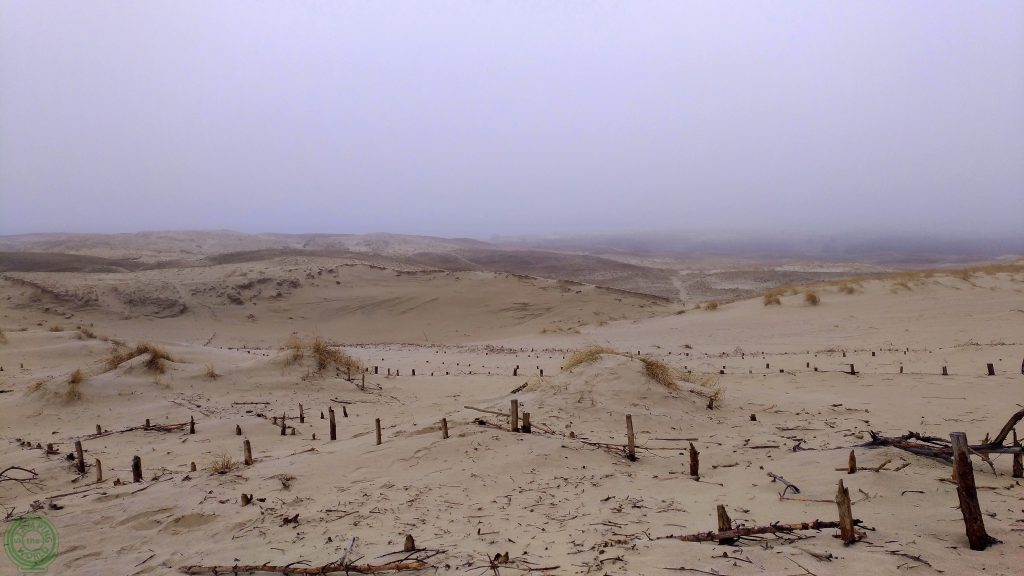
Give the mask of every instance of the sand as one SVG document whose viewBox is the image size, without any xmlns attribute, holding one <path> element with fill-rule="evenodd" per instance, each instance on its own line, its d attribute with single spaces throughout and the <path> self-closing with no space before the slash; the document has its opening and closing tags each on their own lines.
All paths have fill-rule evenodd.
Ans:
<svg viewBox="0 0 1024 576">
<path fill-rule="evenodd" d="M 0 435 L 0 462 L 37 472 L 35 483 L 0 482 L 0 515 L 43 514 L 60 532 L 60 549 L 51 574 L 178 574 L 184 566 L 307 562 L 316 567 L 342 558 L 375 565 L 400 558 L 406 534 L 432 555 L 423 573 L 494 573 L 489 558 L 508 552 L 496 573 L 639 574 L 1019 574 L 1024 554 L 1024 483 L 1010 477 L 1011 456 L 993 457 L 994 470 L 974 459 L 985 526 L 1001 542 L 980 553 L 969 550 L 948 464 L 891 448 L 863 448 L 871 430 L 894 436 L 910 430 L 941 437 L 962 430 L 974 444 L 998 430 L 1024 399 L 1024 272 L 868 280 L 846 295 L 830 284 L 816 287 L 822 304 L 807 306 L 801 294 L 783 295 L 781 306 L 764 306 L 759 298 L 726 303 L 716 311 L 587 285 L 484 271 L 447 272 L 379 260 L 283 256 L 265 260 L 118 273 L 8 272 L 0 282 Z M 849 487 L 863 540 L 845 547 L 833 529 L 735 543 L 686 543 L 661 537 L 716 529 L 716 505 L 723 504 L 737 526 L 838 519 L 835 495 L 839 479 Z M 319 372 L 309 354 L 297 362 L 283 346 L 293 335 L 307 342 L 318 334 L 368 366 L 366 377 L 333 368 Z M 136 357 L 109 371 L 103 363 L 115 341 L 157 343 L 174 359 L 158 374 Z M 636 352 L 693 375 L 672 390 L 647 378 Z M 563 372 L 564 357 L 592 343 L 623 351 Z M 465 406 L 506 413 L 513 397 L 532 418 L 532 434 L 509 432 L 506 418 Z M 636 462 L 593 443 L 624 444 L 626 414 L 632 415 L 639 450 Z M 82 438 L 88 469 L 81 478 L 67 457 Z M 78 400 L 67 400 L 67 379 L 76 368 L 85 373 Z M 802 490 L 785 498 L 767 473 L 780 474 Z M 880 471 L 844 472 L 851 447 L 863 469 L 891 462 Z M 700 479 L 689 476 L 689 442 L 700 452 Z M 222 475 L 209 467 L 224 454 L 238 464 Z M 197 430 L 122 429 L 190 422 Z M 296 434 L 283 436 L 271 419 L 284 414 Z M 131 461 L 140 456 L 145 480 L 132 484 Z M 326 413 L 336 410 L 338 439 L 330 441 Z M 243 439 L 251 441 L 255 463 L 243 466 Z M 721 394 L 713 410 L 695 391 Z M 381 419 L 383 443 L 375 445 L 374 421 Z M 104 481 L 95 481 L 95 460 L 102 461 Z M 442 439 L 440 419 L 447 418 L 450 438 Z M 240 506 L 242 493 L 254 495 L 253 504 Z M 1 574 L 15 571 L 0 557 Z"/>
</svg>

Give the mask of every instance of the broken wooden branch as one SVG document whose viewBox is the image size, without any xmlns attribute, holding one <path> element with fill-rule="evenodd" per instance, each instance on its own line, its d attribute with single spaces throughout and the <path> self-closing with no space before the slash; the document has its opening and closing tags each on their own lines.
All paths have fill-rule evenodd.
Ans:
<svg viewBox="0 0 1024 576">
<path fill-rule="evenodd" d="M 830 528 L 838 528 L 841 523 L 833 521 L 820 521 L 816 520 L 812 522 L 793 523 L 785 524 L 778 523 L 766 526 L 739 528 L 726 531 L 715 531 L 684 535 L 670 535 L 654 538 L 655 540 L 666 539 L 674 539 L 686 542 L 698 542 L 717 541 L 729 538 L 736 538 L 764 534 L 789 533 L 798 531 L 819 530 Z M 862 521 L 854 519 L 852 524 L 859 525 Z"/>
<path fill-rule="evenodd" d="M 317 567 L 308 567 L 298 566 L 294 563 L 286 565 L 231 565 L 209 566 L 194 565 L 182 567 L 182 571 L 187 574 L 230 574 L 266 572 L 272 573 L 304 575 L 345 574 L 349 573 L 372 574 L 392 572 L 421 570 L 429 566 L 423 560 L 406 560 L 375 565 L 371 564 L 332 563 Z"/>
</svg>

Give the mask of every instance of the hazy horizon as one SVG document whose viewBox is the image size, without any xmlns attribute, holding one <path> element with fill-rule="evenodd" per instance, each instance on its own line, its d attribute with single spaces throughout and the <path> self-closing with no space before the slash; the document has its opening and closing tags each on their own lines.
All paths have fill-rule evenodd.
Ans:
<svg viewBox="0 0 1024 576">
<path fill-rule="evenodd" d="M 227 229 L 250 233 L 394 233 L 463 237 L 737 231 L 752 234 L 841 234 L 1021 238 L 1020 214 L 1024 212 L 1024 4 L 1017 2 L 710 3 L 327 3 L 152 2 L 128 4 L 92 0 L 65 4 L 4 2 L 0 11 L 0 234 Z"/>
</svg>

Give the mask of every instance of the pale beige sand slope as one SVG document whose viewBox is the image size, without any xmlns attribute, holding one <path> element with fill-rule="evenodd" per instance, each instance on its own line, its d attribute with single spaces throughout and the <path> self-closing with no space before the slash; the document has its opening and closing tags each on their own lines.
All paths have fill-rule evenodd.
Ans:
<svg viewBox="0 0 1024 576">
<path fill-rule="evenodd" d="M 869 283 L 854 296 L 823 291 L 820 307 L 805 307 L 798 296 L 784 297 L 782 307 L 764 307 L 759 300 L 730 304 L 720 309 L 583 327 L 580 334 L 540 334 L 546 322 L 500 324 L 504 316 L 485 306 L 449 306 L 435 321 L 457 344 L 428 346 L 386 305 L 367 313 L 365 320 L 335 304 L 295 296 L 294 324 L 270 303 L 260 303 L 256 322 L 244 323 L 220 303 L 207 314 L 187 314 L 168 319 L 119 319 L 82 311 L 64 324 L 89 317 L 100 335 L 163 342 L 175 360 L 163 375 L 146 371 L 138 359 L 101 374 L 107 343 L 44 329 L 54 319 L 12 301 L 4 305 L 7 343 L 0 345 L 0 405 L 0 461 L 37 470 L 43 482 L 30 491 L 11 483 L 0 484 L 0 504 L 18 514 L 55 494 L 85 490 L 53 501 L 62 508 L 41 510 L 60 530 L 61 552 L 50 573 L 172 574 L 189 563 L 333 562 L 356 536 L 355 554 L 371 562 L 400 548 L 407 532 L 423 547 L 446 551 L 431 561 L 441 573 L 485 573 L 486 557 L 507 550 L 518 566 L 560 566 L 550 574 L 667 574 L 670 566 L 723 574 L 802 574 L 798 563 L 816 574 L 1019 573 L 1024 550 L 1024 485 L 1009 477 L 1010 458 L 995 458 L 997 476 L 980 463 L 976 467 L 986 525 L 1003 543 L 981 553 L 968 550 L 947 465 L 889 449 L 856 449 L 863 466 L 894 459 L 888 470 L 850 475 L 833 470 L 846 462 L 849 447 L 866 441 L 868 429 L 898 434 L 910 429 L 941 436 L 963 429 L 974 442 L 999 428 L 1024 399 L 1024 297 L 1021 276 L 974 278 L 974 285 L 946 278 L 894 292 L 891 284 Z M 725 503 L 735 521 L 748 525 L 836 518 L 832 497 L 840 478 L 851 488 L 855 515 L 872 529 L 858 545 L 844 548 L 829 530 L 798 542 L 768 538 L 736 547 L 648 539 L 715 528 L 715 505 Z M 714 412 L 693 394 L 665 389 L 645 379 L 638 361 L 616 356 L 560 373 L 564 351 L 590 342 L 659 357 L 673 365 L 718 374 L 726 393 Z M 398 340 L 411 343 L 347 347 L 370 366 L 401 371 L 400 377 L 368 376 L 366 392 L 332 373 L 316 377 L 308 360 L 290 366 L 279 346 L 292 329 L 310 335 L 313 322 L 320 334 L 342 341 Z M 107 480 L 94 486 L 91 472 L 79 482 L 65 457 L 74 439 L 95 429 L 181 422 L 196 417 L 197 434 L 139 431 L 86 440 L 87 460 L 102 459 Z M 472 422 L 477 417 L 496 424 L 502 419 L 462 408 L 466 405 L 505 411 L 516 387 L 527 386 L 515 395 L 534 419 L 537 434 L 514 434 Z M 622 302 L 598 299 L 570 306 L 557 288 L 529 292 L 556 317 L 573 317 Z M 579 441 L 623 442 L 626 413 L 632 413 L 642 451 L 636 463 Z M 204 470 L 218 454 L 242 455 L 236 424 L 253 444 L 256 463 L 221 476 Z M 81 386 L 82 401 L 65 403 L 63 380 L 78 366 L 91 375 Z M 281 437 L 270 415 L 296 416 L 301 401 L 308 417 L 293 436 Z M 426 279 L 427 298 L 443 298 L 474 279 Z M 797 483 L 808 500 L 781 500 L 768 470 Z M 696 438 L 703 470 L 700 483 L 687 476 L 686 438 Z M 113 479 L 129 480 L 131 456 L 142 456 L 146 483 L 113 486 Z M 330 406 L 338 409 L 339 440 L 326 441 L 327 423 L 318 416 Z M 58 456 L 18 445 L 18 439 L 59 445 Z M 370 331 L 386 311 L 389 324 L 373 337 L 358 338 L 359 329 Z M 384 444 L 374 446 L 373 418 L 382 419 Z M 442 441 L 437 422 L 447 416 L 453 436 Z M 237 503 L 243 491 L 263 500 L 244 508 Z M 852 362 L 861 373 L 855 377 L 838 372 Z M 207 363 L 223 376 L 213 381 L 204 375 Z M 996 363 L 997 376 L 983 376 L 986 362 Z M 411 314 L 421 324 L 431 317 L 417 311 Z M 299 524 L 281 524 L 297 512 Z M 33 393 L 31 383 L 49 379 Z M 828 563 L 810 554 L 834 556 Z"/>
</svg>

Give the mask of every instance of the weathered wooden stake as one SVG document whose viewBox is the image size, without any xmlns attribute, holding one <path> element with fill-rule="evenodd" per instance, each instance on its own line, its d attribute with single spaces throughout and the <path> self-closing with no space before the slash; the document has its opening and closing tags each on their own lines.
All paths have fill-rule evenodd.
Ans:
<svg viewBox="0 0 1024 576">
<path fill-rule="evenodd" d="M 300 402 L 299 405 L 299 421 L 300 423 L 304 423 L 304 410 L 303 406 Z"/>
<path fill-rule="evenodd" d="M 977 551 L 983 550 L 993 541 L 985 529 L 976 488 L 973 469 L 968 452 L 968 445 L 966 434 L 962 432 L 952 432 L 950 436 L 954 460 L 953 464 L 957 474 L 957 491 L 970 548 Z"/>
<path fill-rule="evenodd" d="M 988 363 L 987 366 L 987 372 L 988 376 L 994 376 L 995 374 L 994 364 L 992 363 Z"/>
<path fill-rule="evenodd" d="M 732 530 L 732 522 L 723 504 L 719 504 L 717 507 L 718 531 L 721 532 Z M 735 542 L 735 538 L 726 538 L 719 540 L 719 544 L 730 545 Z"/>
<path fill-rule="evenodd" d="M 250 504 L 252 500 L 252 495 L 244 493 L 242 493 L 241 496 L 241 505 L 242 507 L 250 505 Z"/>
<path fill-rule="evenodd" d="M 1012 478 L 1024 478 L 1024 455 L 1019 452 L 1013 455 L 1012 472 Z M 1013 445 L 1018 448 L 1021 448 L 1021 443 L 1017 437 L 1016 430 L 1014 427 L 1013 432 Z"/>
<path fill-rule="evenodd" d="M 348 416 L 347 411 L 347 407 L 343 406 L 342 405 L 343 417 L 347 418 Z"/>
<path fill-rule="evenodd" d="M 365 390 L 366 380 L 366 374 L 364 371 L 361 375 L 361 384 L 360 388 L 361 390 Z"/>
<path fill-rule="evenodd" d="M 243 443 L 244 459 L 244 464 L 248 466 L 253 464 L 253 460 L 252 453 L 251 444 L 249 439 L 245 439 Z"/>
<path fill-rule="evenodd" d="M 689 459 L 690 463 L 689 472 L 692 477 L 699 479 L 699 456 L 700 454 L 691 441 L 689 444 Z"/>
<path fill-rule="evenodd" d="M 518 375 L 519 366 L 518 365 L 514 368 L 513 372 L 513 376 L 515 377 L 519 376 Z"/>
<path fill-rule="evenodd" d="M 286 414 L 283 414 L 281 418 L 280 419 L 280 435 L 285 437 L 286 433 Z"/>
<path fill-rule="evenodd" d="M 852 375 L 856 375 L 854 364 L 850 363 L 852 364 L 849 364 L 849 374 Z"/>
<path fill-rule="evenodd" d="M 627 459 L 634 461 L 636 460 L 635 449 L 635 441 L 632 417 L 633 416 L 626 414 L 627 440 L 627 451 L 626 455 Z"/>
<path fill-rule="evenodd" d="M 102 428 L 100 424 L 97 424 L 96 427 L 96 434 L 101 434 L 102 432 Z"/>
<path fill-rule="evenodd" d="M 446 418 L 442 418 L 441 423 L 442 439 L 448 439 L 449 437 L 448 424 Z"/>
<path fill-rule="evenodd" d="M 840 535 L 845 545 L 853 544 L 856 540 L 856 535 L 853 521 L 852 508 L 849 491 L 844 485 L 842 480 L 839 480 L 836 501 L 839 513 Z"/>
<path fill-rule="evenodd" d="M 333 407 L 329 407 L 328 411 L 329 419 L 329 436 L 331 441 L 335 441 L 337 437 L 336 430 L 336 426 L 335 413 Z"/>
<path fill-rule="evenodd" d="M 74 444 L 76 456 L 76 467 L 79 474 L 85 474 L 85 464 L 82 444 L 80 440 L 76 440 Z"/>
<path fill-rule="evenodd" d="M 380 445 L 382 442 L 381 426 L 380 419 L 376 417 L 375 421 L 376 441 L 376 445 Z"/>
<path fill-rule="evenodd" d="M 190 472 L 195 472 L 197 471 L 197 467 L 195 462 L 191 462 L 190 465 Z"/>
<path fill-rule="evenodd" d="M 415 542 L 413 536 L 410 534 L 406 534 L 405 538 L 403 550 L 405 552 L 415 552 L 416 548 Z"/>
<path fill-rule="evenodd" d="M 530 414 L 529 412 L 523 412 L 523 418 L 522 425 L 520 430 L 524 433 L 531 433 Z"/>
<path fill-rule="evenodd" d="M 147 418 L 145 421 L 144 427 L 147 428 L 148 428 L 151 426 L 150 419 Z"/>
<path fill-rule="evenodd" d="M 904 372 L 904 366 L 902 365 L 900 365 L 899 372 L 901 374 L 905 373 Z"/>
<path fill-rule="evenodd" d="M 96 478 L 96 482 L 98 483 L 103 481 L 103 477 L 102 464 L 100 460 L 96 458 L 95 462 Z"/>
<path fill-rule="evenodd" d="M 942 375 L 944 376 L 948 376 L 948 371 L 947 366 L 943 366 L 942 369 Z"/>
<path fill-rule="evenodd" d="M 510 421 L 510 425 L 511 431 L 516 432 L 519 430 L 519 405 L 517 399 L 512 399 L 511 402 Z"/>
<path fill-rule="evenodd" d="M 235 434 L 238 435 L 242 435 L 242 431 L 240 425 L 237 425 L 236 423 Z"/>
<path fill-rule="evenodd" d="M 143 475 L 142 469 L 141 458 L 137 455 L 133 456 L 132 465 L 132 469 L 133 483 L 137 483 L 142 481 Z"/>
<path fill-rule="evenodd" d="M 544 372 L 543 369 L 540 369 L 539 372 L 539 376 L 542 377 L 544 376 Z"/>
<path fill-rule="evenodd" d="M 856 458 L 855 451 L 851 449 L 849 456 L 848 463 L 848 468 L 847 470 L 848 474 L 854 474 L 858 471 Z"/>
<path fill-rule="evenodd" d="M 189 434 L 195 434 L 195 423 L 194 416 L 190 416 L 190 419 Z"/>
</svg>

